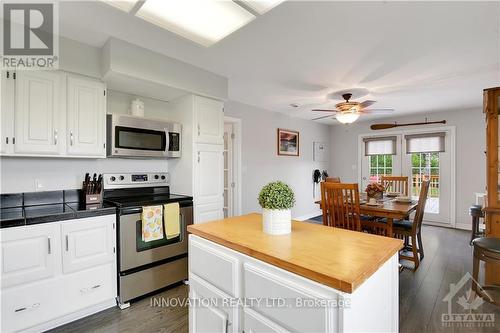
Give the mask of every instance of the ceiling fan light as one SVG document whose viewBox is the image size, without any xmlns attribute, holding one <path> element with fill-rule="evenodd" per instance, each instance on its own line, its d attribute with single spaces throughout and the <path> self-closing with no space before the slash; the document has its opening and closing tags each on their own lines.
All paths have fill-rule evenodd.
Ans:
<svg viewBox="0 0 500 333">
<path fill-rule="evenodd" d="M 340 123 L 345 124 L 350 124 L 354 122 L 359 118 L 360 114 L 356 112 L 357 113 L 350 112 L 346 112 L 344 113 L 338 113 L 336 116 L 336 118 Z"/>
</svg>

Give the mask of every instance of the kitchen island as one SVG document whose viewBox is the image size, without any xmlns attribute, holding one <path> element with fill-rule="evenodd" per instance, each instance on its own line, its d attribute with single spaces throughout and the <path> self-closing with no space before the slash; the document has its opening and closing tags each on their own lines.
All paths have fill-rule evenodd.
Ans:
<svg viewBox="0 0 500 333">
<path fill-rule="evenodd" d="M 292 221 L 292 234 L 279 236 L 268 235 L 262 232 L 262 218 L 260 214 L 250 214 L 213 222 L 189 226 L 190 326 L 190 332 L 360 332 L 365 331 L 398 332 L 398 252 L 403 245 L 401 240 L 361 233 L 309 223 Z"/>
</svg>

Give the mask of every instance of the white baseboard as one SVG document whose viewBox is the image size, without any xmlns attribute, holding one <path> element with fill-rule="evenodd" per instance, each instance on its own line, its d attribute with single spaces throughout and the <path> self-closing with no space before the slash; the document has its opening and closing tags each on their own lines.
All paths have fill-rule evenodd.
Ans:
<svg viewBox="0 0 500 333">
<path fill-rule="evenodd" d="M 304 221 L 320 215 L 322 215 L 322 210 L 317 210 L 315 212 L 300 216 L 291 218 L 294 220 L 300 221 Z"/>
<path fill-rule="evenodd" d="M 66 315 L 46 322 L 29 328 L 21 332 L 43 332 L 69 323 L 88 316 L 112 307 L 117 305 L 115 297 L 113 298 L 95 305 Z"/>
</svg>

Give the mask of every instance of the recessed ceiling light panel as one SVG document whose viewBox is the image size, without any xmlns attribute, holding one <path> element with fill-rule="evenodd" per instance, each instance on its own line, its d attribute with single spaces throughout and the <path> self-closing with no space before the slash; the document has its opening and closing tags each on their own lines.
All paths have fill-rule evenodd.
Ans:
<svg viewBox="0 0 500 333">
<path fill-rule="evenodd" d="M 210 46 L 253 20 L 256 17 L 232 1 L 202 0 L 147 0 L 135 15 L 147 21 L 205 46 Z"/>
<path fill-rule="evenodd" d="M 285 0 L 242 0 L 245 4 L 257 12 L 261 15 L 283 2 Z"/>
<path fill-rule="evenodd" d="M 103 2 L 114 7 L 124 11 L 126 12 L 130 12 L 137 2 L 139 0 L 100 0 Z"/>
</svg>

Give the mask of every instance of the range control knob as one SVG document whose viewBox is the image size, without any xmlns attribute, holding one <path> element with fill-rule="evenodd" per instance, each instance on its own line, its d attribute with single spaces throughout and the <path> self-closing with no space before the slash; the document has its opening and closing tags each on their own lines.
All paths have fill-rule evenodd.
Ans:
<svg viewBox="0 0 500 333">
<path fill-rule="evenodd" d="M 118 178 L 123 181 L 124 180 L 124 176 L 122 175 Z"/>
<path fill-rule="evenodd" d="M 161 178 L 163 180 L 167 179 L 166 178 L 165 175 L 162 175 Z"/>
<path fill-rule="evenodd" d="M 154 177 L 156 180 L 160 178 L 158 177 L 160 176 L 156 175 Z"/>
<path fill-rule="evenodd" d="M 116 179 L 116 177 L 115 176 L 111 176 L 110 179 L 113 183 Z"/>
</svg>

